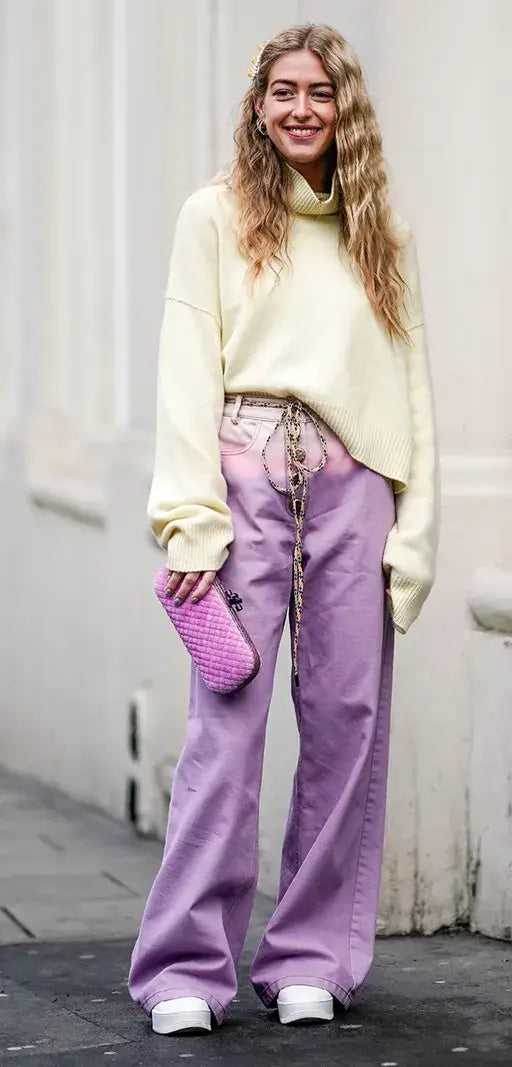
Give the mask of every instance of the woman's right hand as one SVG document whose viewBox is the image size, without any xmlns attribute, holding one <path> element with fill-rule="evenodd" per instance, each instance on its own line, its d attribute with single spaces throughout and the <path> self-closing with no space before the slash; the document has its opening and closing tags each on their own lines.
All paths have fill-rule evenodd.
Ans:
<svg viewBox="0 0 512 1067">
<path fill-rule="evenodd" d="M 201 581 L 194 590 L 194 594 L 191 598 L 192 602 L 200 601 L 211 587 L 215 578 L 217 572 L 215 570 L 192 572 L 183 572 L 168 570 L 168 574 L 166 582 L 166 595 L 170 596 L 174 595 L 175 602 L 180 603 L 184 601 L 191 590 L 195 587 L 199 577 L 202 575 Z"/>
</svg>

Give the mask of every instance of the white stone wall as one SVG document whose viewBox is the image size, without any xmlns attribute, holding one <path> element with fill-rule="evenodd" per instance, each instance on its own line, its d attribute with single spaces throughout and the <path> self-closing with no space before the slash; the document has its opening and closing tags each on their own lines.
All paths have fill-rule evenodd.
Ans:
<svg viewBox="0 0 512 1067">
<path fill-rule="evenodd" d="M 465 0 L 463 18 L 458 0 L 412 5 L 405 0 L 285 0 L 248 5 L 229 0 L 0 0 L 0 278 L 4 295 L 0 329 L 0 489 L 3 501 L 0 548 L 2 603 L 0 759 L 124 817 L 129 778 L 139 781 L 139 824 L 146 830 L 162 832 L 165 818 L 165 790 L 184 736 L 188 689 L 188 660 L 153 599 L 151 579 L 162 558 L 144 520 L 152 463 L 158 337 L 174 219 L 184 197 L 229 157 L 236 106 L 247 85 L 246 69 L 258 43 L 288 24 L 307 19 L 335 24 L 354 46 L 362 62 L 382 129 L 394 203 L 416 230 L 443 454 L 443 525 L 438 583 L 417 625 L 398 643 L 386 850 L 380 909 L 383 931 L 431 930 L 468 917 L 474 805 L 486 766 L 474 758 L 469 666 L 471 625 L 467 602 L 473 571 L 482 564 L 510 565 L 512 476 L 511 391 L 506 326 L 512 267 L 510 103 L 507 44 L 512 31 L 512 9 L 506 0 Z M 287 633 L 279 657 L 269 730 L 261 818 L 261 887 L 273 892 L 296 749 L 294 718 L 288 690 L 289 654 Z M 130 702 L 138 707 L 141 759 L 133 761 L 128 746 Z"/>
</svg>

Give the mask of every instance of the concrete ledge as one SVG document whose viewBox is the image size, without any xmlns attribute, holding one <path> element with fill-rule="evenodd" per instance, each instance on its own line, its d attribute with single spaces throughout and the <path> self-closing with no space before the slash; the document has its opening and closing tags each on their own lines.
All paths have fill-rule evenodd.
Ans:
<svg viewBox="0 0 512 1067">
<path fill-rule="evenodd" d="M 512 633 L 512 570 L 508 570 L 495 566 L 485 566 L 478 569 L 474 574 L 469 594 L 468 602 L 473 618 L 480 628 L 508 634 Z"/>
<path fill-rule="evenodd" d="M 37 483 L 32 483 L 29 487 L 29 495 L 34 506 L 51 511 L 59 515 L 90 525 L 101 528 L 105 528 L 107 524 L 107 509 L 105 495 L 101 486 L 93 487 L 86 482 L 81 483 L 78 479 L 49 478 L 44 482 L 41 478 Z"/>
</svg>

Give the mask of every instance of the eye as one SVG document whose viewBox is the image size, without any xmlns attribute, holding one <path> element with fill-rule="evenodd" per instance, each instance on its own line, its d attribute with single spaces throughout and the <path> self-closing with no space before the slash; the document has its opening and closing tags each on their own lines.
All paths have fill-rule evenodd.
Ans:
<svg viewBox="0 0 512 1067">
<path fill-rule="evenodd" d="M 282 88 L 275 91 L 273 95 L 280 98 L 280 97 L 285 96 L 290 93 L 291 93 L 291 90 Z"/>
<path fill-rule="evenodd" d="M 315 91 L 314 95 L 318 97 L 323 100 L 329 101 L 334 99 L 333 95 L 328 92 L 320 91 Z"/>
</svg>

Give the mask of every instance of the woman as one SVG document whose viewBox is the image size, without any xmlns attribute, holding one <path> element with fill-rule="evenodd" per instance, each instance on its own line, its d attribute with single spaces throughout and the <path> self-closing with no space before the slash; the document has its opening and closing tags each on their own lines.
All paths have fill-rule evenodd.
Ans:
<svg viewBox="0 0 512 1067">
<path fill-rule="evenodd" d="M 168 590 L 180 600 L 203 597 L 216 575 L 240 598 L 244 622 L 261 655 L 261 670 L 249 685 L 228 697 L 210 692 L 192 664 L 188 733 L 176 773 L 162 865 L 148 899 L 132 960 L 129 985 L 132 997 L 152 1014 L 153 1028 L 162 1034 L 221 1022 L 236 991 L 236 966 L 249 922 L 258 875 L 258 809 L 266 722 L 280 637 L 289 608 L 292 654 L 291 690 L 300 737 L 300 750 L 284 843 L 277 904 L 254 959 L 251 982 L 265 1005 L 278 1008 L 280 1021 L 333 1018 L 333 997 L 348 1008 L 368 972 L 373 957 L 384 825 L 394 630 L 404 633 L 417 617 L 433 583 L 438 533 L 438 461 L 435 423 L 415 243 L 409 226 L 389 209 L 381 139 L 358 61 L 344 38 L 328 26 L 291 27 L 266 43 L 252 69 L 231 170 L 189 196 L 178 218 L 167 289 L 159 359 L 156 459 L 148 512 L 158 543 L 167 550 Z"/>
</svg>

